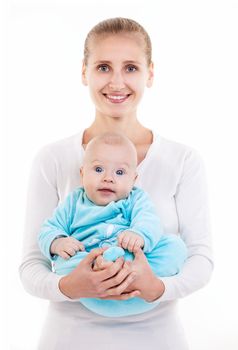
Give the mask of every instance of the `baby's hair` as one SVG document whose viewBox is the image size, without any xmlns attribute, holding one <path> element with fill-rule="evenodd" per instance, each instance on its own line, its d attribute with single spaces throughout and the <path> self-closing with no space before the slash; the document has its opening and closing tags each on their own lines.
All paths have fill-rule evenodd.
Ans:
<svg viewBox="0 0 238 350">
<path fill-rule="evenodd" d="M 115 146 L 125 146 L 127 147 L 133 152 L 135 160 L 135 164 L 137 164 L 137 154 L 135 146 L 131 140 L 122 134 L 114 132 L 106 132 L 104 133 L 99 135 L 90 140 L 86 147 L 86 152 L 90 149 L 94 147 L 98 144 L 103 144 Z"/>
<path fill-rule="evenodd" d="M 122 134 L 114 132 L 105 132 L 93 138 L 88 144 L 86 148 L 86 150 L 88 146 L 93 143 L 101 143 L 109 145 L 129 145 L 134 148 L 135 148 L 134 144 L 130 141 L 131 140 Z"/>
<path fill-rule="evenodd" d="M 134 148 L 134 144 L 125 136 L 121 134 L 113 132 L 106 132 L 96 137 L 95 136 L 94 140 L 97 141 L 107 144 L 112 145 L 118 145 L 130 143 Z"/>
<path fill-rule="evenodd" d="M 151 64 L 152 56 L 152 47 L 150 38 L 148 34 L 144 28 L 137 22 L 131 19 L 119 17 L 114 18 L 110 18 L 100 22 L 91 29 L 86 38 L 84 46 L 84 62 L 87 66 L 88 60 L 90 53 L 89 44 L 92 39 L 101 36 L 105 36 L 113 34 L 124 33 L 133 33 L 141 36 L 144 42 L 145 50 L 148 66 Z"/>
</svg>

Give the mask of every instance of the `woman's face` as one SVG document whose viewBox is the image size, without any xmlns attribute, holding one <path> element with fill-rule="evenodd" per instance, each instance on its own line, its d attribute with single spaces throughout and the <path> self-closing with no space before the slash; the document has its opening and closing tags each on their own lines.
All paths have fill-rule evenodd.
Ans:
<svg viewBox="0 0 238 350">
<path fill-rule="evenodd" d="M 87 65 L 83 64 L 82 78 L 84 84 L 89 86 L 91 96 L 96 108 L 97 115 L 115 117 L 119 117 L 135 115 L 138 104 L 143 95 L 144 88 L 152 86 L 153 74 L 153 68 L 152 64 L 148 68 L 147 60 L 144 48 L 144 43 L 138 35 L 127 33 L 123 34 L 110 35 L 105 37 L 98 36 L 91 40 L 89 48 L 90 52 Z"/>
</svg>

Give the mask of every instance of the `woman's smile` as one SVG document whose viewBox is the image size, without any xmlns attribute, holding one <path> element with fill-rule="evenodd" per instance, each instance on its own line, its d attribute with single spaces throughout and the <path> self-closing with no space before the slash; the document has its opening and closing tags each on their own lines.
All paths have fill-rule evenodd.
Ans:
<svg viewBox="0 0 238 350">
<path fill-rule="evenodd" d="M 118 104 L 125 102 L 131 95 L 132 94 L 105 94 L 107 93 L 103 94 L 107 100 L 111 102 L 111 103 Z"/>
</svg>

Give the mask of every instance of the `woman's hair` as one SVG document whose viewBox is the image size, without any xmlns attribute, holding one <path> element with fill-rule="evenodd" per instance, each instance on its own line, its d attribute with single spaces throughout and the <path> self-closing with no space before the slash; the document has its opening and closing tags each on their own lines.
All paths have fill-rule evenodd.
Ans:
<svg viewBox="0 0 238 350">
<path fill-rule="evenodd" d="M 102 36 L 113 35 L 121 33 L 132 33 L 136 34 L 140 36 L 144 42 L 144 47 L 148 65 L 151 63 L 152 55 L 152 47 L 150 38 L 148 34 L 145 30 L 140 24 L 133 20 L 128 18 L 116 17 L 117 18 L 112 18 L 100 22 L 91 29 L 86 38 L 84 46 L 84 61 L 87 66 L 88 59 L 90 52 L 89 45 L 91 40 L 98 36 Z"/>
</svg>

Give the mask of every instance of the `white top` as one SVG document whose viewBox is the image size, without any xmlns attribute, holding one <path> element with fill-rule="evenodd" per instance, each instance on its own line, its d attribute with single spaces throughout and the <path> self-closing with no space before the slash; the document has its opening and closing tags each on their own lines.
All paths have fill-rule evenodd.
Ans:
<svg viewBox="0 0 238 350">
<path fill-rule="evenodd" d="M 20 267 L 21 280 L 26 290 L 31 294 L 51 301 L 48 317 L 41 341 L 40 349 L 78 349 L 78 345 L 84 339 L 83 345 L 90 347 L 97 345 L 97 349 L 130 350 L 134 348 L 141 349 L 149 345 L 153 349 L 156 343 L 160 350 L 172 349 L 181 350 L 187 349 L 182 330 L 175 311 L 176 299 L 186 296 L 205 285 L 209 279 L 213 268 L 210 240 L 206 184 L 203 164 L 197 153 L 189 147 L 162 138 L 154 133 L 153 142 L 145 158 L 137 168 L 138 178 L 135 185 L 148 192 L 158 211 L 165 233 L 180 233 L 188 248 L 188 258 L 181 272 L 175 276 L 162 278 L 165 285 L 165 292 L 160 299 L 161 303 L 153 310 L 144 314 L 117 319 L 108 319 L 94 314 L 85 308 L 78 302 L 74 302 L 60 292 L 58 282 L 61 277 L 51 272 L 50 262 L 41 254 L 37 242 L 37 235 L 44 220 L 52 215 L 54 208 L 65 199 L 68 193 L 80 186 L 79 179 L 79 172 L 84 152 L 82 145 L 83 132 L 46 146 L 38 154 L 34 161 L 30 177 L 27 206 L 23 262 Z M 129 335 L 124 337 L 125 328 Z M 90 331 L 96 335 L 90 336 Z M 52 330 L 52 321 L 55 326 Z"/>
</svg>

